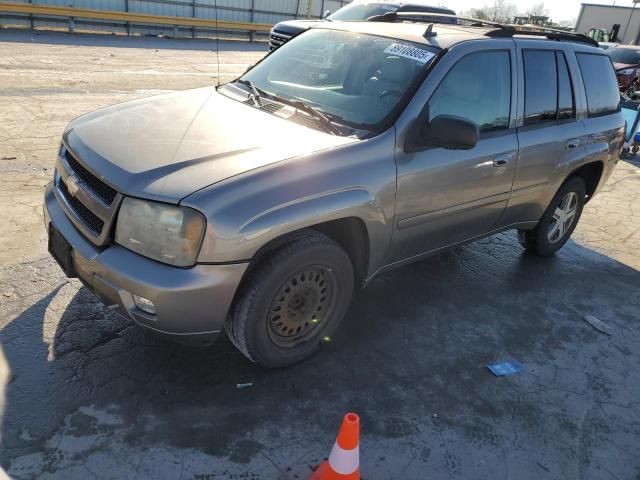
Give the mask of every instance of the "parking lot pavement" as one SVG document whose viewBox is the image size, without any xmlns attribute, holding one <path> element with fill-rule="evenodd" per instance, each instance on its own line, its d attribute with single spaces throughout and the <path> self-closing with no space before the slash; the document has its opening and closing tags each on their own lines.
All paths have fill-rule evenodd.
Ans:
<svg viewBox="0 0 640 480">
<path fill-rule="evenodd" d="M 186 75 L 198 66 L 215 62 L 215 54 L 204 50 L 154 47 L 169 41 L 144 39 L 144 47 L 132 40 L 83 38 L 84 46 L 64 35 L 31 36 L 0 32 L 0 48 L 11 55 L 0 57 L 1 175 L 1 220 L 10 230 L 0 233 L 0 339 L 12 369 L 0 462 L 16 478 L 177 478 L 308 479 L 312 467 L 330 452 L 342 414 L 353 409 L 362 416 L 361 466 L 364 479 L 444 479 L 459 478 L 576 479 L 640 478 L 640 161 L 621 161 L 606 189 L 588 205 L 573 240 L 554 258 L 542 259 L 524 254 L 511 232 L 384 274 L 358 293 L 341 328 L 316 356 L 292 368 L 265 371 L 249 363 L 224 338 L 212 349 L 193 349 L 166 343 L 112 314 L 76 281 L 67 281 L 46 254 L 39 212 L 43 185 L 49 178 L 61 128 L 73 116 L 96 107 L 161 90 L 192 87 L 212 79 Z M 485 368 L 487 362 L 518 359 L 526 369 L 513 377 L 495 378 Z M 604 335 L 583 320 L 590 313 L 612 328 L 612 336 Z M 257 59 L 262 51 L 234 52 L 228 44 L 225 58 Z M 129 73 L 164 69 L 185 73 L 165 76 Z M 70 80 L 88 82 L 72 91 Z M 120 49 L 119 40 L 135 45 Z"/>
<path fill-rule="evenodd" d="M 263 43 L 220 42 L 220 65 L 218 70 L 215 40 L 175 40 L 140 37 L 126 38 L 107 35 L 70 35 L 61 33 L 0 30 L 0 120 L 0 173 L 7 188 L 0 191 L 0 223 L 10 226 L 0 231 L 0 264 L 29 259 L 41 253 L 44 237 L 41 225 L 41 194 L 43 187 L 51 179 L 55 153 L 63 130 L 68 121 L 81 114 L 116 103 L 161 93 L 216 84 L 219 78 L 223 82 L 238 76 L 267 53 L 268 47 Z"/>
</svg>

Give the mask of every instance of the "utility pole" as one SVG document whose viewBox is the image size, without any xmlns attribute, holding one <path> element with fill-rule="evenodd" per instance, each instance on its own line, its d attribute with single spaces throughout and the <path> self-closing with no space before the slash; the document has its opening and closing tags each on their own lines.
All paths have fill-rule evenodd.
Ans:
<svg viewBox="0 0 640 480">
<path fill-rule="evenodd" d="M 630 15 L 628 20 L 623 34 L 622 37 L 623 42 L 624 42 L 627 35 L 627 32 L 631 22 L 633 15 L 635 12 L 635 7 L 636 5 L 640 0 L 633 0 L 633 4 Z"/>
<path fill-rule="evenodd" d="M 307 0 L 307 19 L 310 19 L 311 17 L 313 0 Z"/>
<path fill-rule="evenodd" d="M 251 3 L 250 22 L 254 24 L 255 12 L 255 0 L 252 0 Z M 250 42 L 255 42 L 256 37 L 256 33 L 255 31 L 251 31 L 249 35 L 250 35 Z"/>
</svg>

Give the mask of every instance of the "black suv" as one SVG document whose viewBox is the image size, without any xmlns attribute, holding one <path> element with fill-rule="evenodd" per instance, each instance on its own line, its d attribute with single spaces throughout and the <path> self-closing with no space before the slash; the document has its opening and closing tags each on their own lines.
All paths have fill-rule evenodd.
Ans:
<svg viewBox="0 0 640 480">
<path fill-rule="evenodd" d="M 431 13 L 443 15 L 456 15 L 454 11 L 446 8 L 401 1 L 379 2 L 355 2 L 345 6 L 334 13 L 321 20 L 293 20 L 280 22 L 273 27 L 270 33 L 270 49 L 274 50 L 301 33 L 324 22 L 351 21 L 363 21 L 369 18 L 395 12 L 412 12 Z M 437 23 L 456 23 L 456 19 L 439 18 Z"/>
</svg>

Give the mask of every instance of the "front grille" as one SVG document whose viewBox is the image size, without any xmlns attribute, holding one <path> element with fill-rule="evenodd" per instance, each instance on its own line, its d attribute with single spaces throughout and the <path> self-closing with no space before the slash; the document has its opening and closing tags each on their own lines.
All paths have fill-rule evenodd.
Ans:
<svg viewBox="0 0 640 480">
<path fill-rule="evenodd" d="M 274 49 L 279 47 L 286 42 L 291 39 L 291 36 L 289 35 L 278 33 L 271 32 L 270 37 L 270 46 Z"/>
<path fill-rule="evenodd" d="M 89 190 L 93 193 L 107 205 L 111 205 L 118 192 L 103 182 L 81 165 L 71 154 L 68 149 L 65 148 L 64 154 L 66 162 L 73 171 L 74 174 L 86 185 Z"/>
<path fill-rule="evenodd" d="M 101 234 L 104 226 L 104 222 L 92 212 L 81 202 L 70 194 L 66 185 L 60 177 L 58 180 L 58 189 L 62 194 L 67 202 L 82 221 L 88 229 L 92 231 L 97 236 Z"/>
</svg>

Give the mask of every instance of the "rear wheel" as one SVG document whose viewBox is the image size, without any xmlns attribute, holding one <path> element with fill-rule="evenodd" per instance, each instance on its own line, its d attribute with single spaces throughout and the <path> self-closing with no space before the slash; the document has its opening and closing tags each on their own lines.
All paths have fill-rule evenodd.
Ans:
<svg viewBox="0 0 640 480">
<path fill-rule="evenodd" d="M 541 256 L 548 256 L 553 254 L 561 248 L 567 242 L 578 223 L 585 203 L 586 191 L 584 180 L 579 177 L 573 177 L 566 182 L 555 195 L 548 208 L 536 228 L 532 230 L 519 230 L 518 234 L 520 242 L 524 248 Z"/>
<path fill-rule="evenodd" d="M 324 235 L 312 230 L 306 230 L 296 234 L 285 244 L 257 263 L 244 281 L 225 326 L 231 341 L 250 360 L 267 367 L 278 367 L 293 364 L 315 353 L 323 339 L 334 332 L 346 312 L 352 296 L 354 280 L 353 268 L 349 257 L 339 245 Z"/>
</svg>

